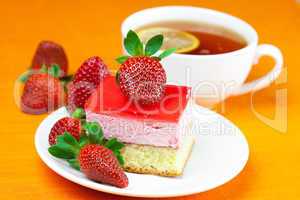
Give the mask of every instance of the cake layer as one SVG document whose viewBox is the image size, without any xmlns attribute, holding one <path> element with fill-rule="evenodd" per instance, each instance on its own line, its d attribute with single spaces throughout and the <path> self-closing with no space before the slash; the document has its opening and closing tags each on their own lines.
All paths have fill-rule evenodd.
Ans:
<svg viewBox="0 0 300 200">
<path fill-rule="evenodd" d="M 122 154 L 125 160 L 124 169 L 128 172 L 159 175 L 162 176 L 178 176 L 182 174 L 186 163 L 192 150 L 192 147 L 194 143 L 194 136 L 184 136 L 182 142 L 182 143 L 178 149 L 163 147 L 157 147 L 145 145 L 127 144 L 125 146 L 122 150 Z"/>
<path fill-rule="evenodd" d="M 87 121 L 97 121 L 102 126 L 105 138 L 110 138 L 114 137 L 121 141 L 127 143 L 149 145 L 168 147 L 177 148 L 179 145 L 181 136 L 180 132 L 183 134 L 184 130 L 181 128 L 179 123 L 173 123 L 153 121 L 145 120 L 143 121 L 130 118 L 113 116 L 103 114 L 99 114 L 87 112 Z"/>
</svg>

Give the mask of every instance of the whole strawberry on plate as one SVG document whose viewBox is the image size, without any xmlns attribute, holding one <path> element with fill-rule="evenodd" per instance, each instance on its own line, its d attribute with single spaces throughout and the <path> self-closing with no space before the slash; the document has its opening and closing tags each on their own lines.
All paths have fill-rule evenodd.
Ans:
<svg viewBox="0 0 300 200">
<path fill-rule="evenodd" d="M 83 127 L 85 134 L 81 135 L 79 141 L 73 136 L 67 132 L 61 135 L 57 135 L 56 144 L 50 146 L 48 150 L 51 155 L 58 158 L 65 159 L 70 165 L 72 167 L 84 173 L 88 178 L 98 182 L 104 183 L 123 188 L 128 186 L 128 179 L 122 168 L 124 161 L 123 157 L 121 155 L 120 151 L 124 146 L 124 144 L 119 142 L 117 139 L 113 138 L 108 140 L 104 139 L 102 129 L 100 125 L 96 122 L 85 122 Z"/>
<path fill-rule="evenodd" d="M 32 60 L 31 69 L 36 70 L 41 69 L 44 64 L 47 68 L 49 68 L 54 64 L 60 66 L 61 70 L 61 72 L 58 77 L 61 77 L 66 76 L 68 72 L 68 60 L 65 52 L 63 48 L 60 44 L 50 41 L 41 41 L 38 46 Z"/>
<path fill-rule="evenodd" d="M 71 117 L 65 117 L 59 120 L 55 123 L 51 129 L 48 140 L 50 145 L 52 145 L 56 144 L 58 136 L 63 134 L 66 132 L 70 133 L 76 140 L 79 140 L 82 132 L 81 128 L 82 126 L 82 121 L 85 117 L 85 113 L 83 109 L 79 108 L 78 108 L 73 112 Z"/>
<path fill-rule="evenodd" d="M 159 61 L 172 53 L 177 49 L 172 48 L 168 49 L 163 52 L 158 56 L 153 56 L 158 52 L 161 47 L 163 43 L 163 35 L 157 35 L 148 40 L 144 49 L 144 46 L 138 36 L 135 32 L 130 30 L 124 40 L 124 44 L 125 48 L 130 56 L 120 56 L 117 60 L 121 65 L 118 71 L 117 76 L 117 80 L 120 86 L 121 91 L 127 96 L 136 102 L 146 105 L 151 104 L 157 103 L 163 98 L 166 81 L 166 72 Z"/>
<path fill-rule="evenodd" d="M 96 181 L 105 183 L 113 185 L 118 187 L 123 188 L 128 186 L 128 179 L 115 156 L 111 150 L 101 145 L 97 144 L 90 144 L 83 147 L 80 151 L 78 158 L 80 164 L 80 168 L 83 173 L 89 178 Z"/>
<path fill-rule="evenodd" d="M 52 111 L 63 105 L 65 101 L 65 93 L 64 88 L 62 82 L 58 79 L 60 72 L 60 68 L 56 65 L 52 65 L 49 69 L 45 66 L 40 70 L 35 71 L 31 71 L 31 73 L 26 75 L 26 80 L 24 79 L 25 83 L 23 91 L 21 98 L 21 110 L 26 113 L 31 114 L 40 114 L 45 113 L 49 111 Z"/>
<path fill-rule="evenodd" d="M 73 80 L 68 86 L 68 110 L 72 112 L 74 111 L 74 109 L 78 107 L 83 108 L 86 101 L 97 87 L 103 78 L 109 75 L 110 73 L 107 66 L 105 64 L 102 59 L 97 56 L 93 56 L 95 57 L 88 58 L 81 66 L 77 71 L 74 76 Z"/>
</svg>

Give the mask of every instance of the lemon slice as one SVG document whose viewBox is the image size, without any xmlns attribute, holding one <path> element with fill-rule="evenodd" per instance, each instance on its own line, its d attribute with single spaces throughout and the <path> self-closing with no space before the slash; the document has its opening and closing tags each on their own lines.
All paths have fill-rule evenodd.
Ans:
<svg viewBox="0 0 300 200">
<path fill-rule="evenodd" d="M 176 53 L 187 53 L 192 51 L 198 48 L 200 44 L 200 42 L 198 38 L 191 34 L 190 33 L 171 28 L 159 27 L 152 27 L 150 28 L 146 28 L 138 30 L 137 29 L 137 33 L 140 38 L 144 44 L 151 38 L 156 35 L 161 34 L 164 36 L 163 44 L 161 48 L 163 50 L 170 48 L 177 48 Z"/>
</svg>

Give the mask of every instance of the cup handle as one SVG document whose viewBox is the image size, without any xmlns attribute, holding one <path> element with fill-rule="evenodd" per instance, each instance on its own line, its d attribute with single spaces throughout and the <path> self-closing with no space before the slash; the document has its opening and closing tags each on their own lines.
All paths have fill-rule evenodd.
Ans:
<svg viewBox="0 0 300 200">
<path fill-rule="evenodd" d="M 248 83 L 244 83 L 242 86 L 232 93 L 232 95 L 239 95 L 247 93 L 251 91 L 256 91 L 266 87 L 269 85 L 278 77 L 282 70 L 283 66 L 283 57 L 281 52 L 280 49 L 273 45 L 269 44 L 262 44 L 257 47 L 254 63 L 258 63 L 260 57 L 264 56 L 268 56 L 272 57 L 275 61 L 275 65 L 273 69 L 264 76 L 256 80 L 252 81 Z"/>
</svg>

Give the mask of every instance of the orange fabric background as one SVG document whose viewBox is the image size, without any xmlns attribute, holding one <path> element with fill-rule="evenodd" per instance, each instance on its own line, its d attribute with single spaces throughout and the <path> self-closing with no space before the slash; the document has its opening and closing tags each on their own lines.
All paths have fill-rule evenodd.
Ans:
<svg viewBox="0 0 300 200">
<path fill-rule="evenodd" d="M 247 21 L 256 28 L 260 36 L 260 42 L 273 43 L 281 48 L 284 55 L 286 68 L 280 79 L 270 87 L 254 94 L 253 98 L 253 108 L 250 107 L 251 95 L 247 95 L 230 98 L 215 109 L 231 120 L 243 130 L 249 141 L 251 153 L 249 162 L 243 172 L 232 181 L 216 189 L 196 195 L 177 198 L 182 200 L 211 199 L 300 199 L 300 176 L 299 119 L 298 115 L 300 95 L 298 89 L 299 85 L 300 61 L 300 4 L 295 0 L 278 1 L 270 0 L 235 1 L 231 0 L 155 0 L 127 0 L 111 2 L 107 1 L 89 1 L 29 0 L 27 1 L 2 1 L 0 5 L 0 105 L 0 132 L 1 136 L 0 155 L 0 199 L 70 199 L 74 200 L 93 199 L 135 199 L 106 194 L 85 188 L 68 181 L 52 172 L 39 158 L 34 148 L 33 138 L 35 130 L 41 121 L 46 115 L 32 116 L 21 113 L 14 102 L 13 95 L 13 87 L 16 79 L 30 64 L 32 56 L 38 42 L 43 39 L 49 39 L 62 43 L 67 52 L 71 66 L 71 71 L 75 71 L 82 61 L 91 55 L 99 55 L 114 69 L 117 65 L 113 59 L 121 53 L 120 23 L 126 16 L 135 11 L 152 6 L 176 4 L 202 6 L 230 13 Z M 272 122 L 268 125 L 257 117 L 253 109 L 260 114 L 271 119 L 275 117 L 275 94 L 283 95 L 288 90 L 288 130 L 281 134 L 275 127 L 284 129 L 284 116 Z M 271 59 L 264 59 L 252 70 L 249 80 L 264 74 L 271 67 L 272 63 Z M 284 101 L 278 108 L 285 108 Z M 286 79 L 288 70 L 288 82 Z"/>
</svg>

